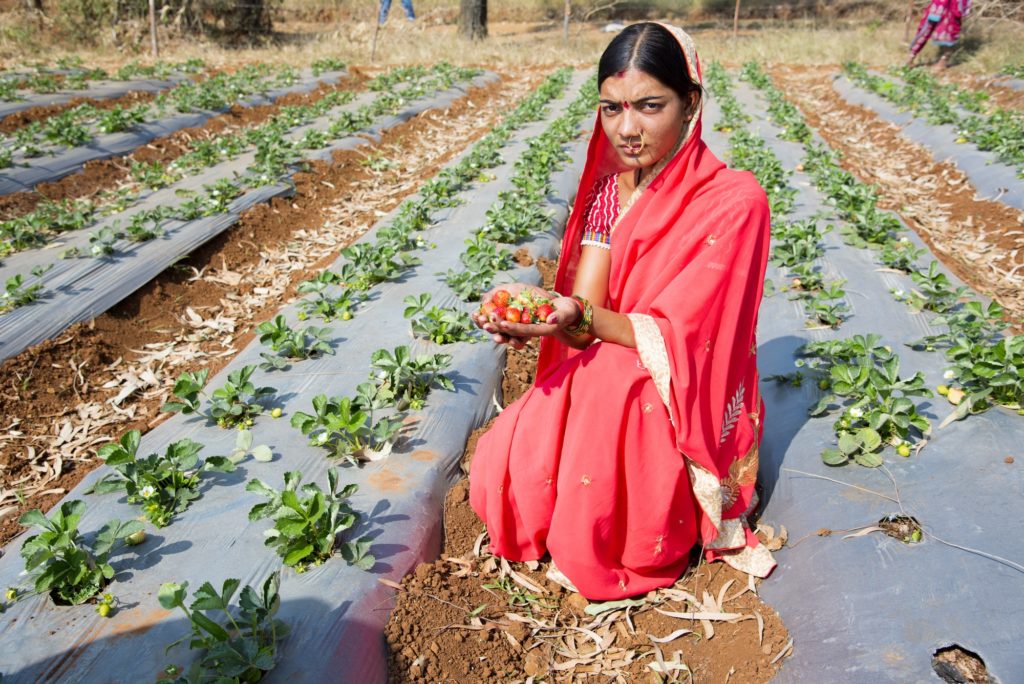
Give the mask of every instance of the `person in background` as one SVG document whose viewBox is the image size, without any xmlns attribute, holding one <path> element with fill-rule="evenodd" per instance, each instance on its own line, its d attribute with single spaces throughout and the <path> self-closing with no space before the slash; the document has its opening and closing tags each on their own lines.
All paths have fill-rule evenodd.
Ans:
<svg viewBox="0 0 1024 684">
<path fill-rule="evenodd" d="M 917 33 L 910 46 L 910 56 L 906 64 L 911 67 L 916 57 L 930 38 L 938 46 L 940 55 L 934 68 L 943 69 L 948 68 L 948 60 L 958 40 L 963 20 L 971 10 L 972 0 L 931 0 L 920 22 Z"/>
<path fill-rule="evenodd" d="M 381 25 L 385 23 L 391 6 L 391 0 L 381 0 L 380 11 L 378 21 Z M 410 22 L 415 21 L 415 15 L 412 0 L 401 0 L 402 6 L 406 13 L 407 18 Z"/>
</svg>

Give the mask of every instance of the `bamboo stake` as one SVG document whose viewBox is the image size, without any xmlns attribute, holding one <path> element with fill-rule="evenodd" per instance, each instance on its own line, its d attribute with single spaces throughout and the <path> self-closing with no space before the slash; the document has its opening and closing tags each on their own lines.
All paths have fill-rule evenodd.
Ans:
<svg viewBox="0 0 1024 684">
<path fill-rule="evenodd" d="M 372 41 L 371 56 L 371 63 L 375 62 L 375 56 L 378 37 L 381 25 L 379 18 L 380 16 L 381 7 L 379 3 L 377 6 L 377 17 L 374 18 L 375 24 L 375 28 Z"/>
<path fill-rule="evenodd" d="M 733 37 L 734 39 L 738 37 L 738 21 L 740 12 L 741 0 L 736 0 L 734 15 L 733 30 Z"/>
</svg>

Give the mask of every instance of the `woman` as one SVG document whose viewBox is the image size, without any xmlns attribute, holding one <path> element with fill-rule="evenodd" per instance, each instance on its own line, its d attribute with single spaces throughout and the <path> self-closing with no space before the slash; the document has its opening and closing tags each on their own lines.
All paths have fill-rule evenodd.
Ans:
<svg viewBox="0 0 1024 684">
<path fill-rule="evenodd" d="M 769 214 L 766 196 L 750 173 L 727 170 L 701 140 L 701 86 L 697 59 L 690 37 L 674 27 L 645 22 L 627 28 L 610 43 L 599 64 L 600 108 L 580 186 L 580 195 L 566 228 L 556 282 L 555 308 L 543 324 L 524 325 L 477 317 L 477 324 L 494 335 L 494 341 L 520 347 L 526 337 L 543 336 L 536 383 L 519 400 L 507 407 L 479 442 L 471 467 L 471 505 L 487 525 L 494 554 L 513 560 L 532 560 L 551 552 L 554 579 L 578 589 L 587 599 L 617 599 L 673 584 L 687 566 L 691 549 L 700 542 L 710 558 L 723 558 L 758 577 L 768 575 L 775 563 L 745 524 L 745 515 L 753 506 L 762 410 L 758 394 L 754 335 L 769 243 Z M 517 284 L 503 287 L 513 293 L 529 286 Z"/>
<path fill-rule="evenodd" d="M 931 0 L 920 22 L 917 33 L 910 47 L 910 55 L 906 66 L 911 66 L 914 60 L 930 38 L 939 46 L 940 56 L 935 66 L 938 70 L 948 68 L 948 59 L 958 40 L 963 20 L 970 13 L 972 0 Z"/>
</svg>

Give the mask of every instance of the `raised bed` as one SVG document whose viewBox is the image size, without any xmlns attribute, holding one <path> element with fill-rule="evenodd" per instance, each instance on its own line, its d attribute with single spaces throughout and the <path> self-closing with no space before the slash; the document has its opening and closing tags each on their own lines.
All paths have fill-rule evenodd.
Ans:
<svg viewBox="0 0 1024 684">
<path fill-rule="evenodd" d="M 73 323 L 93 318 L 111 307 L 179 258 L 235 224 L 242 212 L 255 205 L 292 192 L 292 185 L 286 179 L 249 190 L 231 202 L 228 211 L 188 222 L 170 221 L 164 227 L 165 233 L 160 237 L 144 242 L 119 241 L 117 252 L 109 257 L 54 260 L 54 250 L 37 250 L 11 255 L 0 269 L 0 279 L 27 272 L 37 266 L 54 265 L 42 277 L 45 289 L 42 299 L 0 316 L 0 359 L 8 358 L 41 341 L 52 337 Z M 222 178 L 238 178 L 254 160 L 256 153 L 247 153 L 167 188 L 154 192 L 131 211 L 106 219 L 95 226 L 66 235 L 61 248 L 76 248 L 88 255 L 90 235 L 102 229 L 130 219 L 130 215 L 180 202 L 179 191 L 183 189 L 196 191 Z M 482 86 L 496 79 L 494 74 L 478 77 L 466 86 L 457 86 L 435 95 L 410 102 L 393 115 L 383 117 L 367 128 L 329 143 L 308 155 L 309 160 L 330 160 L 335 152 L 354 148 L 380 136 L 382 132 L 429 109 L 446 106 L 465 94 L 469 87 Z M 332 117 L 326 116 L 289 134 L 289 138 L 299 139 L 309 130 L 323 131 L 329 127 Z M 351 111 L 373 98 L 366 95 L 342 109 Z"/>
<path fill-rule="evenodd" d="M 941 397 L 914 401 L 933 426 L 925 448 L 905 459 L 885 449 L 882 468 L 828 467 L 820 454 L 836 444 L 830 420 L 808 417 L 808 411 L 824 396 L 816 381 L 806 380 L 799 388 L 765 379 L 761 385 L 767 416 L 761 454 L 762 520 L 788 528 L 789 544 L 775 555 L 780 566 L 763 585 L 760 594 L 778 610 L 794 639 L 794 652 L 777 681 L 884 682 L 929 681 L 935 677 L 933 659 L 938 651 L 955 645 L 980 655 L 996 681 L 1018 681 L 1024 674 L 1015 644 L 1022 636 L 1020 588 L 1024 542 L 1012 532 L 1014 514 L 1005 511 L 1020 502 L 1024 473 L 1005 456 L 1015 454 L 1024 436 L 1024 423 L 1013 412 L 997 408 L 940 429 L 938 424 L 954 409 Z M 944 329 L 930 314 L 915 314 L 891 293 L 917 286 L 907 276 L 880 267 L 872 250 L 851 247 L 834 231 L 824 235 L 823 270 L 845 278 L 849 313 L 838 329 L 808 330 L 798 307 L 782 290 L 762 302 L 758 351 L 762 377 L 792 374 L 797 351 L 807 342 L 875 333 L 901 357 L 901 378 L 920 371 L 931 388 L 948 381 L 943 376 L 947 363 L 941 352 L 915 351 L 906 344 Z M 780 139 L 777 128 L 765 121 L 765 104 L 748 86 L 740 86 L 737 97 L 753 120 L 748 127 L 762 136 L 787 169 L 794 170 L 790 184 L 799 190 L 791 219 L 833 214 L 802 167 L 806 162 L 802 145 Z M 923 535 L 906 543 L 878 530 L 881 520 L 892 515 L 909 515 L 919 521 Z M 790 274 L 772 266 L 767 276 L 780 286 L 788 282 Z M 903 234 L 919 249 L 925 246 L 905 225 Z M 724 154 L 721 138 L 710 136 L 709 145 Z M 955 286 L 961 284 L 943 269 Z"/>
<path fill-rule="evenodd" d="M 434 391 L 394 453 L 385 460 L 357 468 L 342 468 L 342 480 L 362 485 L 350 502 L 365 515 L 352 537 L 370 536 L 376 562 L 368 573 L 336 558 L 303 574 L 283 572 L 281 618 L 291 625 L 280 665 L 262 681 L 321 681 L 384 682 L 386 677 L 382 632 L 390 590 L 377 582 L 377 577 L 401 578 L 414 564 L 436 555 L 439 546 L 441 496 L 455 476 L 468 432 L 492 411 L 491 397 L 499 384 L 500 350 L 488 344 L 463 343 L 442 349 L 453 356 L 455 392 Z M 242 482 L 255 476 L 279 488 L 284 471 L 303 470 L 305 482 L 322 482 L 328 464 L 321 449 L 312 447 L 299 431 L 263 415 L 254 428 L 256 441 L 273 447 L 273 463 L 244 462 L 236 473 L 216 477 L 192 507 L 139 548 L 141 554 L 116 561 L 115 591 L 122 606 L 107 623 L 87 605 L 55 610 L 43 596 L 27 597 L 10 606 L 0 631 L 4 676 L 11 681 L 150 681 L 170 661 L 185 665 L 192 658 L 182 649 L 165 658 L 164 647 L 187 632 L 188 624 L 158 607 L 155 593 L 162 582 L 188 580 L 193 588 L 208 580 L 218 587 L 225 577 L 239 577 L 244 584 L 258 584 L 281 560 L 261 543 L 267 522 L 246 522 L 247 510 L 263 498 L 244 492 Z M 276 386 L 276 404 L 284 407 L 286 415 L 309 410 L 311 398 L 318 393 L 346 394 L 367 377 L 369 355 L 375 348 L 411 342 L 408 323 L 400 317 L 406 295 L 431 292 L 440 306 L 456 301 L 437 273 L 458 267 L 462 242 L 483 220 L 497 192 L 509 188 L 515 159 L 575 95 L 586 75 L 577 74 L 566 95 L 553 102 L 546 120 L 521 128 L 499 152 L 506 162 L 490 171 L 496 178 L 459 194 L 464 203 L 432 213 L 435 224 L 423 236 L 439 245 L 420 254 L 424 262 L 398 280 L 379 285 L 351 322 L 334 326 L 331 337 L 336 354 L 298 363 L 286 372 L 258 373 L 257 384 Z M 205 455 L 230 452 L 235 434 L 179 414 L 145 435 L 140 453 L 161 449 L 172 441 L 188 437 L 205 444 Z M 555 173 L 549 234 L 531 243 L 530 250 L 550 254 L 556 246 L 579 167 Z M 92 530 L 109 517 L 133 518 L 139 511 L 109 495 L 87 498 L 90 508 L 81 527 Z M 22 566 L 17 551 L 24 537 L 9 545 L 0 561 L 0 585 L 14 584 Z M 260 345 L 252 344 L 209 384 L 216 387 L 229 371 L 259 361 Z M 68 497 L 74 498 L 103 474 L 102 470 L 89 476 Z M 369 244 L 400 208 L 359 241 Z M 414 351 L 436 353 L 437 346 L 415 341 Z M 296 305 L 281 311 L 291 322 L 296 321 Z M 580 159 L 584 149 L 578 143 L 573 158 Z M 51 633 L 59 630 L 60 647 Z"/>
<path fill-rule="evenodd" d="M 980 149 L 965 138 L 957 126 L 946 123 L 930 123 L 911 111 L 904 110 L 880 96 L 856 85 L 845 75 L 835 79 L 834 86 L 838 94 L 849 103 L 869 108 L 885 120 L 899 126 L 907 138 L 926 147 L 936 162 L 950 160 L 967 175 L 981 198 L 1001 202 L 1024 211 L 1024 183 L 1021 179 L 1019 170 L 1001 161 L 997 154 Z"/>
<path fill-rule="evenodd" d="M 56 181 L 81 169 L 86 162 L 114 157 L 126 154 L 154 139 L 167 135 L 181 129 L 200 125 L 207 120 L 230 109 L 226 107 L 218 110 L 204 110 L 175 115 L 156 121 L 139 124 L 129 131 L 97 136 L 86 145 L 69 149 L 52 157 L 43 157 L 26 160 L 28 167 L 13 168 L 0 171 L 0 195 L 33 189 L 39 183 Z M 337 83 L 347 72 L 331 70 L 314 77 L 309 72 L 303 73 L 299 83 L 291 87 L 272 89 L 265 93 L 244 98 L 235 104 L 248 107 L 272 103 L 287 94 L 311 92 L 325 83 Z"/>
</svg>

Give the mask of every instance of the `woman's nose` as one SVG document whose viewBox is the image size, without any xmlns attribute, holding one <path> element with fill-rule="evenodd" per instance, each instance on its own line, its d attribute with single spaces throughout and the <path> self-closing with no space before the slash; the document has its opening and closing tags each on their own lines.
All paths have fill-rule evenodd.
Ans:
<svg viewBox="0 0 1024 684">
<path fill-rule="evenodd" d="M 632 108 L 623 109 L 619 129 L 620 135 L 624 138 L 629 138 L 638 136 L 640 131 L 639 119 Z"/>
</svg>

